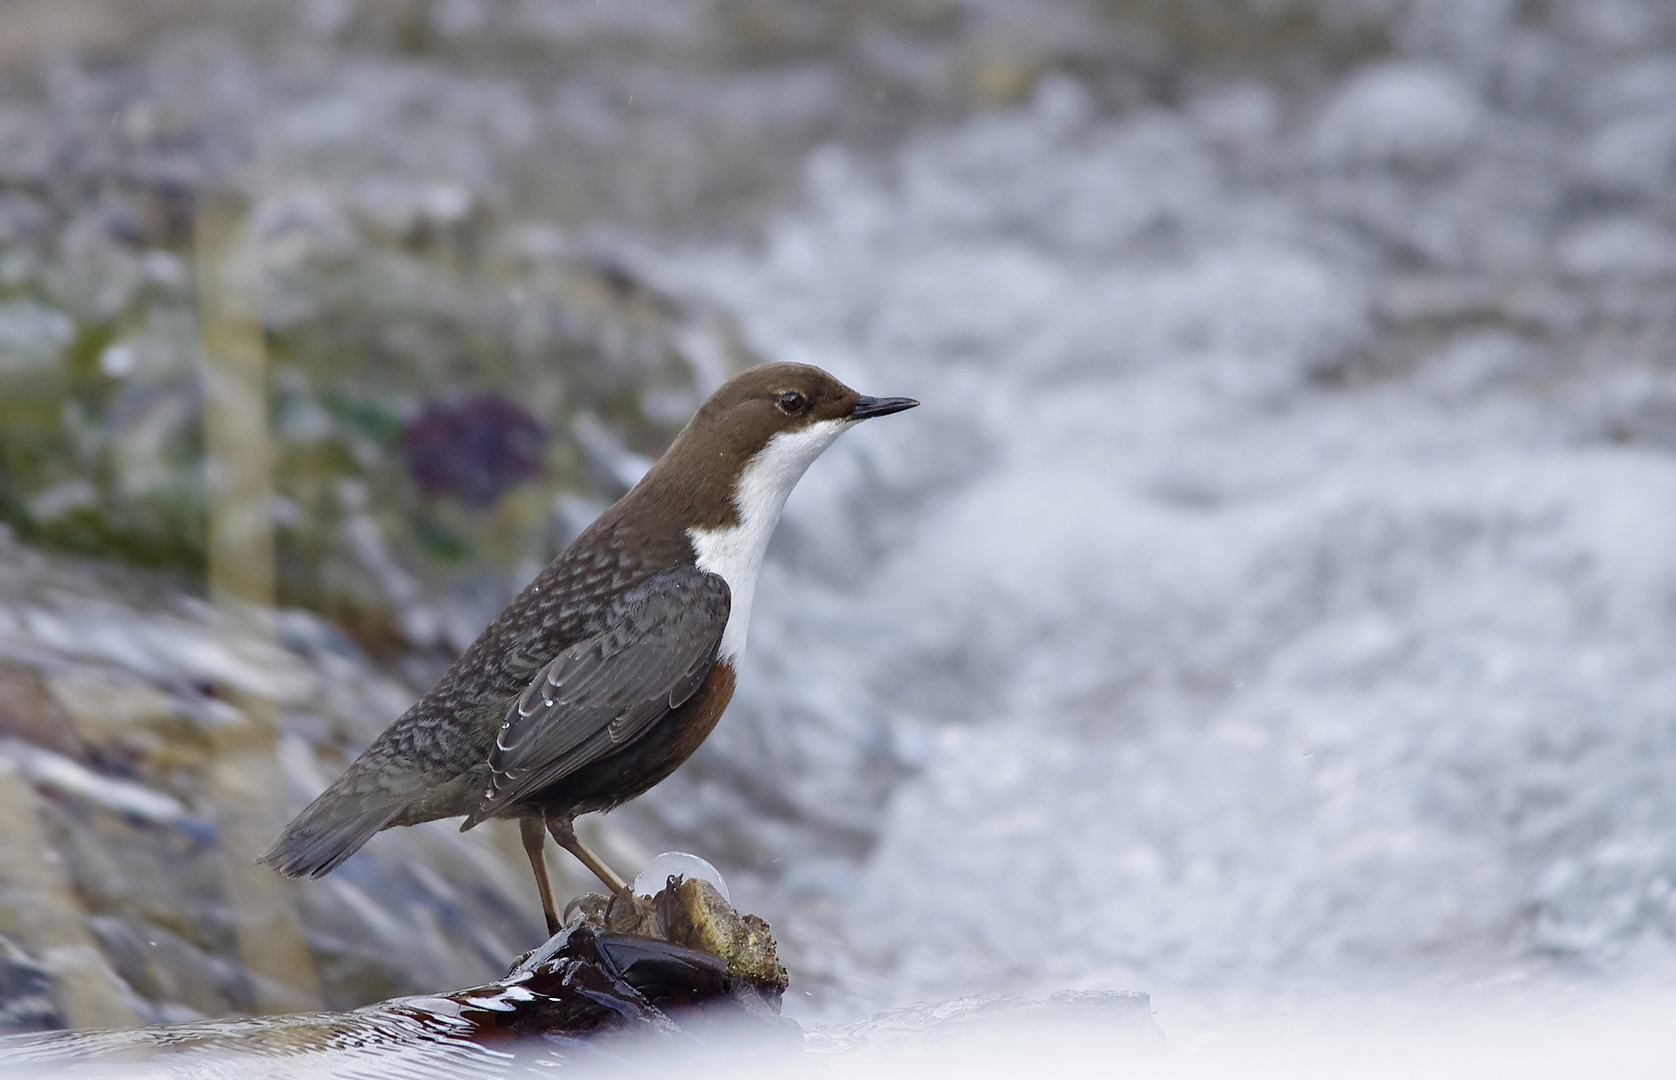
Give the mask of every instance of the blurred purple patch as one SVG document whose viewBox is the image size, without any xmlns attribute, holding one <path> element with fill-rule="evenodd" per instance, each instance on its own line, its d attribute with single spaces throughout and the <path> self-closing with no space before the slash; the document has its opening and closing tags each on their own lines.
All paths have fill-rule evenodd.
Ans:
<svg viewBox="0 0 1676 1080">
<path fill-rule="evenodd" d="M 515 403 L 486 393 L 456 402 L 432 404 L 402 429 L 402 447 L 410 474 L 427 494 L 451 494 L 476 507 L 487 507 L 511 486 L 542 473 L 543 449 L 550 435 L 546 426 Z"/>
</svg>

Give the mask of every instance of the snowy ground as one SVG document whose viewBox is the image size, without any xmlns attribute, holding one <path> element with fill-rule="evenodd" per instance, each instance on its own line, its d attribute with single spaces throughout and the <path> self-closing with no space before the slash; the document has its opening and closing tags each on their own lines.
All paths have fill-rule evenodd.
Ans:
<svg viewBox="0 0 1676 1080">
<path fill-rule="evenodd" d="M 1354 70 L 1326 99 L 1302 104 L 1255 82 L 1115 120 L 1097 117 L 1074 81 L 1049 79 L 1028 107 L 919 140 L 881 170 L 830 152 L 813 160 L 806 199 L 753 249 L 681 254 L 669 271 L 735 309 L 765 354 L 825 364 L 866 393 L 916 395 L 924 408 L 856 431 L 812 470 L 792 500 L 760 596 L 736 706 L 693 767 L 648 799 L 661 823 L 729 863 L 736 898 L 768 915 L 796 953 L 811 1016 L 975 992 L 1107 987 L 1152 990 L 1164 1017 L 1172 1000 L 1641 977 L 1669 970 L 1676 925 L 1676 412 L 1669 344 L 1676 64 L 1670 15 L 1659 5 L 1610 4 L 1616 22 L 1557 16 L 1546 30 L 1517 30 L 1512 5 L 1476 4 L 1398 58 Z"/>
</svg>

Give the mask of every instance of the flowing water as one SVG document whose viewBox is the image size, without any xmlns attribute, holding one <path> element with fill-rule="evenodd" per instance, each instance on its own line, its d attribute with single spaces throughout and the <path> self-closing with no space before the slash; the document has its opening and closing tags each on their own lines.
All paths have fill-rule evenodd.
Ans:
<svg viewBox="0 0 1676 1080">
<path fill-rule="evenodd" d="M 1046 79 L 1028 106 L 925 137 L 877 167 L 834 150 L 812 160 L 805 199 L 752 248 L 676 257 L 686 280 L 741 314 L 748 339 L 765 354 L 826 364 L 868 393 L 916 395 L 922 410 L 850 433 L 795 493 L 765 582 L 736 708 L 695 769 L 649 799 L 666 821 L 757 859 L 764 902 L 841 1001 L 876 1002 L 1025 987 L 1131 986 L 1196 996 L 1610 976 L 1669 970 L 1676 927 L 1676 804 L 1669 779 L 1676 734 L 1676 473 L 1670 416 L 1676 70 L 1667 8 L 1610 5 L 1647 36 L 1624 37 L 1566 5 L 1545 30 L 1519 26 L 1511 4 L 1437 6 L 1432 47 L 1358 67 L 1309 108 L 1252 81 L 1113 119 L 1072 79 Z"/>
</svg>

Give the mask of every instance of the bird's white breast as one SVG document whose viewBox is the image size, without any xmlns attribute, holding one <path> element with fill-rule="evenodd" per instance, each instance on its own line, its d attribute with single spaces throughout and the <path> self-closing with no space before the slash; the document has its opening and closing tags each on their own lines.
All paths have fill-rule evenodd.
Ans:
<svg viewBox="0 0 1676 1080">
<path fill-rule="evenodd" d="M 688 529 L 698 568 L 722 577 L 727 583 L 731 594 L 730 614 L 719 651 L 721 657 L 732 660 L 744 650 L 755 587 L 766 549 L 789 493 L 810 465 L 849 424 L 842 419 L 817 422 L 799 430 L 777 433 L 747 464 L 737 481 L 734 497 L 739 523 L 735 526 L 715 530 Z"/>
</svg>

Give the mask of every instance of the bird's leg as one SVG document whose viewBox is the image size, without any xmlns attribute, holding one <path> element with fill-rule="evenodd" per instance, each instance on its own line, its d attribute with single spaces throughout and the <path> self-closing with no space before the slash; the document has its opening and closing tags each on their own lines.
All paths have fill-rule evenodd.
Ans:
<svg viewBox="0 0 1676 1080">
<path fill-rule="evenodd" d="M 561 925 L 555 911 L 554 900 L 544 858 L 544 848 L 545 838 L 540 817 L 520 817 L 519 822 L 520 834 L 524 849 L 530 861 L 539 892 L 548 933 L 550 937 L 560 931 Z"/>
<path fill-rule="evenodd" d="M 632 895 L 630 885 L 579 840 L 575 834 L 572 819 L 554 816 L 546 819 L 547 828 L 559 845 L 578 859 L 604 883 L 614 896 L 619 898 Z"/>
</svg>

